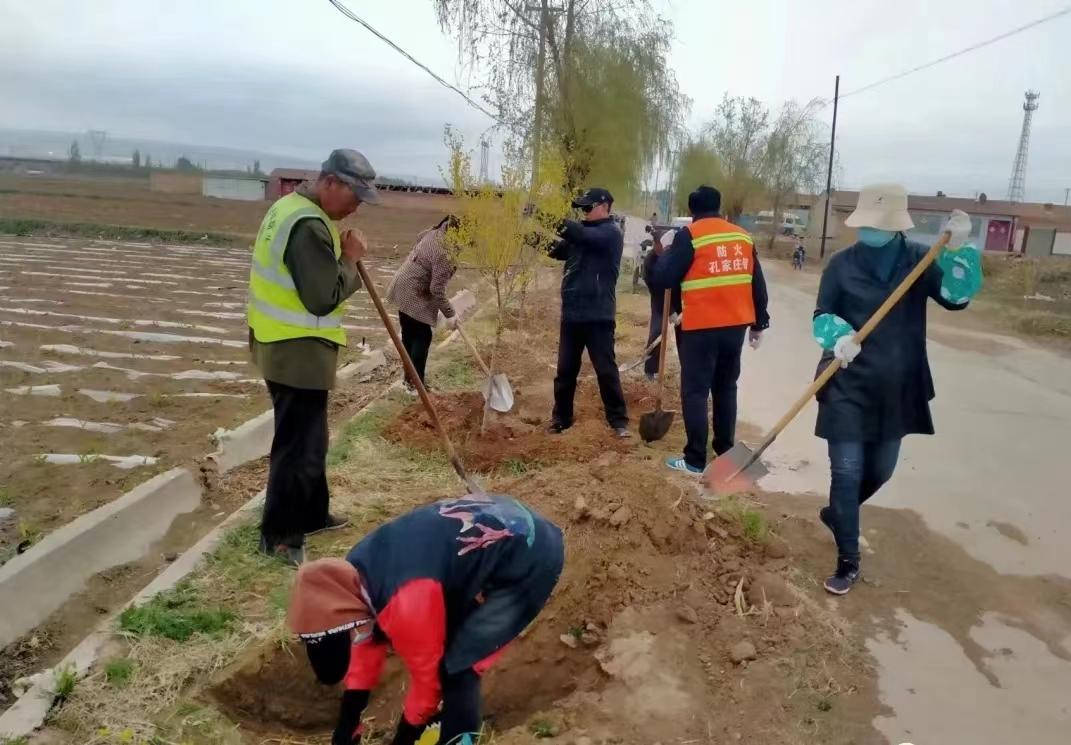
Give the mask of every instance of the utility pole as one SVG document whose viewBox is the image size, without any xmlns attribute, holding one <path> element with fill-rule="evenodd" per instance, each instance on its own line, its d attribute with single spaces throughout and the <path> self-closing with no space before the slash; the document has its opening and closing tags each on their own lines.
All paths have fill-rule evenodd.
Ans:
<svg viewBox="0 0 1071 745">
<path fill-rule="evenodd" d="M 832 128 L 827 172 L 826 195 L 822 227 L 819 258 L 823 261 L 825 253 L 827 228 L 832 196 L 831 187 L 832 171 L 834 160 L 836 126 L 839 97 L 839 74 L 835 79 L 835 90 L 833 108 Z"/>
<path fill-rule="evenodd" d="M 1065 197 L 1064 206 L 1068 206 L 1069 202 L 1069 198 L 1071 198 L 1071 188 L 1065 188 Z"/>
</svg>

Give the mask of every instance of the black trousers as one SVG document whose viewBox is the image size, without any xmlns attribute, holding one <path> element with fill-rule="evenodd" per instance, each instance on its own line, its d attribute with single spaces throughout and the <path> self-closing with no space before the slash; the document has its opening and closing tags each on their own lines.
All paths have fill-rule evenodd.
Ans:
<svg viewBox="0 0 1071 745">
<path fill-rule="evenodd" d="M 708 400 L 713 398 L 712 424 L 714 433 L 713 444 L 715 454 L 719 455 L 729 450 L 734 444 L 737 409 L 737 382 L 741 367 L 741 355 L 747 326 L 736 326 L 724 328 L 684 331 L 678 337 L 681 366 L 681 388 L 682 410 L 687 439 L 683 457 L 689 466 L 705 468 L 709 435 L 708 423 Z"/>
<path fill-rule="evenodd" d="M 661 332 L 664 299 L 661 294 L 656 293 L 651 295 L 651 314 L 648 339 L 646 343 L 648 347 L 658 337 Z M 662 341 L 658 343 L 650 352 L 644 363 L 644 370 L 647 375 L 655 375 L 658 371 L 659 358 Z M 680 327 L 671 325 L 668 330 L 676 336 L 678 359 L 680 354 Z"/>
<path fill-rule="evenodd" d="M 426 367 L 433 336 L 433 330 L 431 326 L 415 319 L 399 311 L 399 319 L 403 344 L 413 363 L 419 375 L 421 382 L 424 382 Z"/>
<path fill-rule="evenodd" d="M 327 522 L 329 498 L 325 461 L 328 447 L 327 390 L 298 389 L 267 380 L 274 411 L 274 434 L 270 454 L 270 465 L 261 530 L 269 545 L 286 544 L 292 546 L 302 546 L 306 533 L 323 528 Z"/>
<path fill-rule="evenodd" d="M 560 331 L 557 371 L 554 383 L 554 397 L 553 422 L 567 427 L 572 425 L 574 416 L 574 397 L 585 348 L 595 370 L 607 421 L 614 428 L 628 426 L 628 414 L 615 357 L 614 336 L 616 325 L 614 321 L 572 322 L 562 321 Z"/>
</svg>

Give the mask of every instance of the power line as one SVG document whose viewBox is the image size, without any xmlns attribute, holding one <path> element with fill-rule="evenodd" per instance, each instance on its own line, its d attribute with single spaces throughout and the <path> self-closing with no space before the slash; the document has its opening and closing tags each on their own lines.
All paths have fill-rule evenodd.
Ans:
<svg viewBox="0 0 1071 745">
<path fill-rule="evenodd" d="M 894 81 L 953 59 L 1057 19 L 1071 14 L 1071 5 L 1048 15 L 983 41 L 976 43 L 957 51 L 901 72 L 879 80 L 841 95 L 841 99 L 867 91 L 884 84 Z"/>
<path fill-rule="evenodd" d="M 338 0 L 328 0 L 337 10 L 350 19 L 358 23 L 374 35 L 406 58 L 425 72 L 441 85 L 460 96 L 472 107 L 492 119 L 497 123 L 506 126 L 510 126 L 497 116 L 489 111 L 457 87 L 445 80 L 363 19 L 354 13 Z"/>
</svg>

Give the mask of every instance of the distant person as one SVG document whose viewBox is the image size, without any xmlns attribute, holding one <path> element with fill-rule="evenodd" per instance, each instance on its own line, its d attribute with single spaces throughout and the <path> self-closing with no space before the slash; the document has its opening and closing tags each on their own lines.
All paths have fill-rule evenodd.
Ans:
<svg viewBox="0 0 1071 745">
<path fill-rule="evenodd" d="M 447 284 L 456 271 L 456 265 L 444 242 L 446 231 L 459 222 L 455 216 L 449 215 L 432 228 L 420 233 L 416 244 L 397 271 L 387 290 L 387 299 L 397 307 L 403 344 L 417 371 L 421 382 L 425 383 L 426 366 L 433 337 L 433 329 L 441 313 L 443 326 L 450 329 L 456 328 L 457 318 L 446 292 Z M 413 381 L 405 379 L 405 390 L 412 395 L 417 394 Z"/>
<path fill-rule="evenodd" d="M 652 212 L 650 220 L 650 226 L 653 230 L 658 224 L 658 212 Z"/>
<path fill-rule="evenodd" d="M 649 382 L 657 379 L 661 346 L 666 340 L 662 340 L 652 348 L 651 346 L 661 333 L 661 329 L 664 306 L 664 292 L 666 288 L 659 285 L 651 279 L 651 267 L 660 255 L 671 245 L 677 231 L 672 228 L 663 232 L 655 231 L 654 245 L 651 251 L 645 256 L 644 273 L 650 295 L 650 317 L 647 347 L 651 347 L 644 363 L 644 373 Z M 671 291 L 671 320 L 670 327 L 679 339 L 680 330 L 677 322 L 680 317 L 681 305 L 680 285 L 669 287 Z"/>
<path fill-rule="evenodd" d="M 417 508 L 386 523 L 362 538 L 344 559 L 313 560 L 297 572 L 286 617 L 289 627 L 304 642 L 308 659 L 318 679 L 327 686 L 342 683 L 341 708 L 331 741 L 333 745 L 358 745 L 362 739 L 362 716 L 392 649 L 410 676 L 394 739 L 392 745 L 414 745 L 437 712 L 441 718 L 440 744 L 473 745 L 479 741 L 482 722 L 481 678 L 508 645 L 533 623 L 552 593 L 565 563 L 562 530 L 518 501 L 506 496 L 483 495 L 446 500 Z"/>
<path fill-rule="evenodd" d="M 803 269 L 806 257 L 806 251 L 802 241 L 797 241 L 797 245 L 793 253 L 793 268 L 798 271 Z"/>
<path fill-rule="evenodd" d="M 595 371 L 608 424 L 619 438 L 630 437 L 627 409 L 615 356 L 616 290 L 623 250 L 623 234 L 610 216 L 614 197 L 604 188 L 590 188 L 571 203 L 584 214 L 581 221 L 565 220 L 559 232 L 559 239 L 550 249 L 549 256 L 565 262 L 561 285 L 561 318 L 557 370 L 554 385 L 554 407 L 549 431 L 556 435 L 570 428 L 574 422 L 574 397 L 585 348 Z"/>
<path fill-rule="evenodd" d="M 819 510 L 819 518 L 833 534 L 839 551 L 835 571 L 823 584 L 828 593 L 846 595 L 860 577 L 859 522 L 861 505 L 876 493 L 893 475 L 904 435 L 935 434 L 929 404 L 935 394 L 926 348 L 926 315 L 930 298 L 949 311 L 966 308 L 970 298 L 950 294 L 948 286 L 956 282 L 934 262 L 860 346 L 853 337 L 927 252 L 929 247 L 907 240 L 903 232 L 913 228 L 905 188 L 895 184 L 863 187 L 855 210 L 844 223 L 858 229 L 858 242 L 833 255 L 822 273 L 814 315 L 813 334 L 823 350 L 818 366 L 819 375 L 830 363 L 844 367 L 819 391 L 815 434 L 828 442 L 831 477 L 828 506 Z M 969 218 L 961 212 L 966 228 L 955 226 L 950 246 L 961 246 L 970 228 Z"/>
<path fill-rule="evenodd" d="M 259 550 L 298 565 L 304 560 L 305 535 L 341 527 L 348 522 L 330 513 L 325 464 L 328 443 L 327 392 L 334 387 L 339 347 L 347 344 L 342 324 L 346 299 L 361 286 L 356 264 L 366 252 L 366 241 L 358 230 L 338 231 L 335 223 L 354 213 L 362 202 L 377 202 L 374 169 L 362 154 L 354 150 L 334 150 L 323 163 L 319 177 L 276 201 L 269 209 L 261 225 L 253 247 L 247 309 L 250 353 L 267 385 L 274 409 L 274 428 Z"/>
<path fill-rule="evenodd" d="M 713 445 L 716 456 L 727 452 L 734 444 L 737 413 L 737 381 L 740 373 L 742 349 L 746 336 L 754 350 L 759 347 L 764 330 L 769 327 L 767 288 L 751 237 L 741 228 L 720 217 L 721 193 L 711 186 L 701 186 L 689 195 L 688 205 L 693 221 L 676 232 L 672 245 L 653 261 L 651 273 L 653 285 L 680 289 L 682 304 L 679 341 L 682 411 L 687 439 L 682 457 L 667 459 L 668 468 L 699 475 L 706 467 L 709 436 L 708 403 L 713 398 Z"/>
</svg>

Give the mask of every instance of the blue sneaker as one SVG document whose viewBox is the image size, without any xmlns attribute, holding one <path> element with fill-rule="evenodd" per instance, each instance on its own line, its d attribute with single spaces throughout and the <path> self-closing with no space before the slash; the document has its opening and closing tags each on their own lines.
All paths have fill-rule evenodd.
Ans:
<svg viewBox="0 0 1071 745">
<path fill-rule="evenodd" d="M 703 469 L 691 466 L 687 463 L 683 457 L 668 458 L 665 463 L 667 467 L 673 470 L 680 471 L 692 475 L 698 475 L 702 473 Z"/>
</svg>

